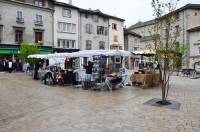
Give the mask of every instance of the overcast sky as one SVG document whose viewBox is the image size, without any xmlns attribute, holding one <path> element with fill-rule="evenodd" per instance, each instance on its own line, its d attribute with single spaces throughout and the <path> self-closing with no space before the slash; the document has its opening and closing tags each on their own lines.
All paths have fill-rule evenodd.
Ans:
<svg viewBox="0 0 200 132">
<path fill-rule="evenodd" d="M 134 24 L 140 20 L 141 21 L 145 21 L 149 20 L 153 18 L 152 13 L 153 15 L 153 11 L 151 5 L 151 1 L 153 0 L 73 0 L 73 5 L 83 8 L 87 9 L 91 8 L 92 9 L 98 9 L 105 13 L 116 16 L 122 18 L 126 20 L 125 25 L 128 27 Z M 182 2 L 179 2 L 178 7 L 185 6 L 183 5 L 190 3 L 197 4 L 199 3 L 200 5 L 200 0 L 179 0 Z M 57 1 L 65 2 L 68 0 L 58 0 Z"/>
</svg>

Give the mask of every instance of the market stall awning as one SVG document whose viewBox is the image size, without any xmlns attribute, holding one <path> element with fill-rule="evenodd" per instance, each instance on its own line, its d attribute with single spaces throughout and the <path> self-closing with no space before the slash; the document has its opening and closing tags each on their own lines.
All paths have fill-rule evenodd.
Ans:
<svg viewBox="0 0 200 132">
<path fill-rule="evenodd" d="M 67 58 L 82 57 L 92 57 L 98 55 L 113 56 L 121 56 L 126 57 L 131 55 L 132 54 L 128 51 L 120 50 L 85 50 L 83 51 L 76 52 L 70 53 L 57 53 L 45 55 L 41 55 L 37 54 L 38 55 L 31 55 L 27 57 L 30 58 L 41 58 L 41 59 L 45 58 L 49 59 L 60 58 Z"/>
<path fill-rule="evenodd" d="M 153 50 L 140 50 L 138 51 L 133 51 L 132 53 L 136 55 L 155 55 L 157 53 Z"/>
</svg>

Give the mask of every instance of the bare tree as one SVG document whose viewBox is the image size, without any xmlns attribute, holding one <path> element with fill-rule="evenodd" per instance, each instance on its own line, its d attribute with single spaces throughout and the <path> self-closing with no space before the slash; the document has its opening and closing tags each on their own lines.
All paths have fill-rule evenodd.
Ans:
<svg viewBox="0 0 200 132">
<path fill-rule="evenodd" d="M 176 23 L 178 19 L 179 19 L 178 14 L 175 10 L 176 10 L 177 4 L 180 0 L 152 0 L 152 6 L 154 10 L 154 14 L 156 23 L 153 28 L 154 28 L 153 31 L 155 35 L 153 36 L 154 44 L 154 50 L 156 51 L 155 60 L 157 64 L 157 67 L 160 73 L 161 82 L 162 88 L 162 101 L 158 102 L 162 105 L 166 105 L 170 103 L 167 100 L 168 95 L 170 87 L 169 80 L 170 82 L 170 77 L 174 71 L 176 65 L 173 63 L 177 62 L 177 59 L 180 59 L 180 53 L 176 51 L 177 45 L 177 39 L 179 35 L 180 31 L 180 30 L 179 26 L 176 26 Z"/>
</svg>

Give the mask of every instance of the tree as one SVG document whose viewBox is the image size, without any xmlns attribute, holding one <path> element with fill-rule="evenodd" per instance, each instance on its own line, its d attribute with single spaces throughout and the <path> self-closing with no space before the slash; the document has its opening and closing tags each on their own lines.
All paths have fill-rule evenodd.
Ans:
<svg viewBox="0 0 200 132">
<path fill-rule="evenodd" d="M 180 46 L 177 45 L 177 38 L 179 37 L 180 31 L 180 27 L 176 25 L 177 20 L 178 18 L 179 20 L 178 15 L 175 11 L 179 0 L 164 0 L 166 1 L 160 0 L 152 0 L 152 6 L 154 10 L 154 14 L 156 23 L 153 28 L 153 31 L 155 35 L 153 36 L 154 44 L 154 50 L 156 51 L 155 60 L 157 64 L 157 67 L 160 73 L 161 82 L 162 90 L 162 101 L 158 102 L 162 105 L 167 105 L 171 103 L 167 100 L 167 99 L 170 87 L 169 83 L 170 79 L 170 77 L 176 68 L 181 66 L 181 55 Z"/>
<path fill-rule="evenodd" d="M 39 52 L 39 48 L 34 44 L 30 44 L 27 42 L 22 42 L 20 49 L 20 52 L 19 57 L 23 63 L 24 62 L 26 61 L 28 56 L 32 54 L 38 54 Z"/>
</svg>

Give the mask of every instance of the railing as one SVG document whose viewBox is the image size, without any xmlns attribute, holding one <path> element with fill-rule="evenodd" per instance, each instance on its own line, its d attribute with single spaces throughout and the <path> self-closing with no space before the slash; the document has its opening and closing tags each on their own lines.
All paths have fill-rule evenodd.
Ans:
<svg viewBox="0 0 200 132">
<path fill-rule="evenodd" d="M 19 23 L 24 23 L 24 18 L 16 18 L 16 22 Z"/>
<path fill-rule="evenodd" d="M 43 26 L 43 21 L 34 20 L 36 21 L 35 22 L 34 21 L 35 25 Z"/>
</svg>

